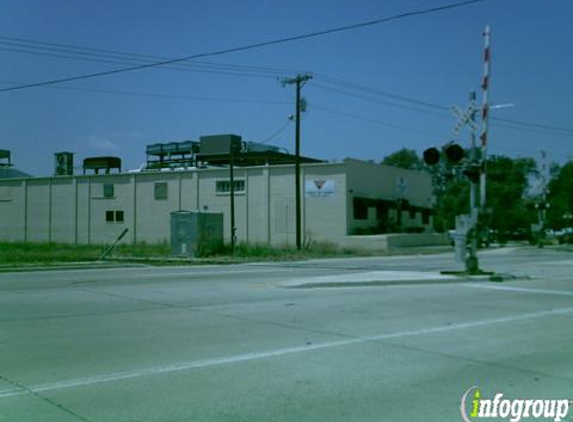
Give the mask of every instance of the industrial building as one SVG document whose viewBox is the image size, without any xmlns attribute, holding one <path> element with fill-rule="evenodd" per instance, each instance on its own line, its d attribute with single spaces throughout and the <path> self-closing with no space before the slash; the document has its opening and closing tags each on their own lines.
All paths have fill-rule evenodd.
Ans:
<svg viewBox="0 0 573 422">
<path fill-rule="evenodd" d="M 96 244 L 111 243 L 126 227 L 128 231 L 122 242 L 170 242 L 170 212 L 182 210 L 194 210 L 224 213 L 224 238 L 230 240 L 230 164 L 234 166 L 233 177 L 236 235 L 239 242 L 279 245 L 295 243 L 295 174 L 294 157 L 273 147 L 265 149 L 258 144 L 248 145 L 237 143 L 235 154 L 224 146 L 223 153 L 206 137 L 202 143 L 153 144 L 147 147 L 148 165 L 144 171 L 122 173 L 117 157 L 98 157 L 84 160 L 84 172 L 94 170 L 94 174 L 74 174 L 70 156 L 57 155 L 55 177 L 18 177 L 0 180 L 0 239 L 5 241 L 58 242 L 77 244 Z M 301 157 L 302 190 L 301 194 L 302 232 L 306 242 L 327 241 L 345 244 L 359 235 L 389 232 L 398 227 L 403 231 L 431 233 L 433 200 L 431 177 L 427 172 L 408 170 L 351 159 L 335 163 Z M 238 139 L 228 135 L 231 144 Z"/>
</svg>

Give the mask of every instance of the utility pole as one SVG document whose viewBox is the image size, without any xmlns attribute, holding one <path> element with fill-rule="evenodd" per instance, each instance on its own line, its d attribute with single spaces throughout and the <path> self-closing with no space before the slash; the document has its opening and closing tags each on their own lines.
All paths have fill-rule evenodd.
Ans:
<svg viewBox="0 0 573 422">
<path fill-rule="evenodd" d="M 301 101 L 301 97 L 300 93 L 303 85 L 313 77 L 309 74 L 300 75 L 300 74 L 293 78 L 282 79 L 283 86 L 287 84 L 296 84 L 296 107 L 295 122 L 296 126 L 295 133 L 295 195 L 296 229 L 296 246 L 299 251 L 302 246 L 302 227 L 301 204 L 301 191 L 300 168 L 300 123 Z"/>
<path fill-rule="evenodd" d="M 231 241 L 231 251 L 232 255 L 235 255 L 236 243 L 237 238 L 236 236 L 235 213 L 235 196 L 234 173 L 234 165 L 236 149 L 235 145 L 230 141 L 230 151 L 229 149 L 230 161 L 229 173 L 230 179 L 230 207 Z"/>
</svg>

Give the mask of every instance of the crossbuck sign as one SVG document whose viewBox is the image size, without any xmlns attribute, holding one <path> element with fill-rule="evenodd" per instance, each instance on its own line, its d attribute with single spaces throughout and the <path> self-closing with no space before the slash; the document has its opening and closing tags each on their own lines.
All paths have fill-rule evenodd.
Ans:
<svg viewBox="0 0 573 422">
<path fill-rule="evenodd" d="M 452 131 L 454 136 L 458 135 L 461 130 L 464 126 L 468 126 L 472 132 L 477 132 L 478 128 L 477 124 L 472 120 L 472 114 L 478 110 L 478 106 L 475 100 L 471 100 L 466 110 L 462 112 L 462 110 L 455 105 L 450 106 L 450 110 L 458 119 Z"/>
</svg>

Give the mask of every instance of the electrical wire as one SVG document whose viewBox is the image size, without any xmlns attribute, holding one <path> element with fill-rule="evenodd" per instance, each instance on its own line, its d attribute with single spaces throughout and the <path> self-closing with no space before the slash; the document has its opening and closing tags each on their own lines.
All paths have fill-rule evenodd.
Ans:
<svg viewBox="0 0 573 422">
<path fill-rule="evenodd" d="M 342 86 L 348 89 L 367 93 L 374 96 L 381 96 L 401 101 L 410 104 L 426 107 L 430 109 L 448 111 L 448 107 L 438 104 L 411 98 L 386 92 L 380 90 L 322 75 L 313 74 L 314 77 L 338 87 Z M 568 136 L 573 136 L 573 128 L 568 128 L 545 124 L 528 122 L 491 116 L 490 119 L 495 125 L 522 131 L 531 131 L 539 133 L 545 133 L 549 132 L 555 135 Z M 428 114 L 433 114 L 442 117 L 451 117 L 446 113 L 438 113 L 429 111 L 400 104 L 383 102 L 370 97 L 335 88 L 322 86 L 313 83 L 314 86 L 358 98 L 360 98 L 394 107 L 412 110 Z"/>
<path fill-rule="evenodd" d="M 225 75 L 265 78 L 277 78 L 276 74 L 270 74 L 262 72 L 258 72 L 253 70 L 242 70 L 223 67 L 219 67 L 215 64 L 211 65 L 202 64 L 197 66 L 185 63 L 185 67 L 181 64 L 160 67 L 160 69 L 164 69 L 180 71 L 186 71 L 200 73 L 205 73 Z M 37 51 L 27 50 L 19 48 L 12 48 L 0 47 L 0 51 L 29 54 L 34 55 L 76 60 L 109 64 L 132 65 L 140 63 L 141 59 L 122 59 L 94 57 L 86 57 L 46 52 L 41 50 Z M 281 75 L 286 75 L 286 72 L 282 72 Z M 145 61 L 149 64 L 149 59 Z"/>
<path fill-rule="evenodd" d="M 434 111 L 426 110 L 419 108 L 410 106 L 403 104 L 395 103 L 384 101 L 374 97 L 354 93 L 347 91 L 329 87 L 321 84 L 313 83 L 308 87 L 316 88 L 345 95 L 356 98 L 384 105 L 391 107 L 415 111 L 440 117 L 445 118 L 451 119 L 451 115 L 445 113 L 441 113 Z"/>
<path fill-rule="evenodd" d="M 341 85 L 345 87 L 370 94 L 384 96 L 392 99 L 430 108 L 441 110 L 449 110 L 445 106 L 416 99 L 379 90 L 372 87 L 368 87 L 339 79 L 320 74 L 313 74 L 313 77 L 320 79 L 327 83 L 340 86 Z"/>
<path fill-rule="evenodd" d="M 345 112 L 337 110 L 327 107 L 313 104 L 313 108 L 319 110 L 329 113 L 341 116 L 373 123 L 393 129 L 404 131 L 414 132 L 419 133 L 426 135 L 430 135 L 439 139 L 445 139 L 448 137 L 443 134 L 435 132 L 412 128 L 394 124 L 389 123 L 379 120 L 363 116 Z"/>
<path fill-rule="evenodd" d="M 265 144 L 269 142 L 283 132 L 289 125 L 292 122 L 291 119 L 287 119 L 287 121 L 276 131 L 271 135 L 264 140 L 265 141 L 260 142 L 260 144 Z"/>
<path fill-rule="evenodd" d="M 0 44 L 28 48 L 39 49 L 45 51 L 54 51 L 67 53 L 77 55 L 86 55 L 94 57 L 129 59 L 151 62 L 161 60 L 170 60 L 172 57 L 136 53 L 68 44 L 55 43 L 28 39 L 4 36 L 0 36 Z M 200 66 L 213 67 L 226 70 L 244 70 L 273 73 L 300 73 L 300 70 L 258 66 L 231 64 L 227 63 L 199 61 L 195 60 L 191 63 L 181 63 L 180 66 L 191 66 L 195 67 Z"/>
<path fill-rule="evenodd" d="M 123 91 L 114 90 L 94 89 L 78 87 L 62 86 L 46 86 L 45 89 L 52 89 L 73 91 L 88 92 L 118 95 L 140 97 L 162 98 L 171 99 L 185 100 L 200 101 L 219 102 L 244 103 L 274 105 L 285 105 L 290 104 L 290 102 L 269 100 L 260 100 L 240 98 L 218 97 L 192 96 L 180 95 L 174 94 L 154 93 Z M 0 84 L 21 85 L 21 83 L 15 82 L 0 81 Z"/>
<path fill-rule="evenodd" d="M 387 23 L 406 18 L 449 10 L 483 2 L 492 0 L 468 0 L 441 6 L 413 11 L 350 25 L 341 26 L 324 30 L 266 41 L 246 45 L 190 55 L 184 57 L 136 65 L 124 68 L 104 71 L 81 75 L 67 77 L 53 80 L 33 83 L 19 86 L 0 89 L 0 92 L 3 92 L 26 89 L 67 82 L 85 79 L 112 75 L 139 70 L 180 63 L 199 58 L 219 56 L 231 53 L 239 52 L 293 42 L 341 32 L 344 32 L 367 27 Z"/>
</svg>

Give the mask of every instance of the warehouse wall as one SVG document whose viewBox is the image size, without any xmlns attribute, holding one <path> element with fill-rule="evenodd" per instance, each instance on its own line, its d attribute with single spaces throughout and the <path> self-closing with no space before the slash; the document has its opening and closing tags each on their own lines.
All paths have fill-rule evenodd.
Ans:
<svg viewBox="0 0 573 422">
<path fill-rule="evenodd" d="M 121 241 L 131 243 L 170 241 L 170 212 L 180 210 L 205 210 L 224 213 L 224 230 L 226 241 L 230 240 L 230 195 L 219 188 L 229 181 L 229 169 L 198 169 L 178 172 L 156 172 L 68 176 L 11 180 L 0 180 L 0 239 L 42 242 L 86 243 L 97 244 L 112 242 L 126 227 L 130 233 Z M 419 205 L 428 203 L 431 191 L 430 179 L 424 175 L 351 160 L 343 163 L 306 164 L 302 166 L 302 234 L 309 241 L 340 241 L 356 226 L 365 222 L 354 222 L 352 214 L 352 198 L 357 195 L 394 199 L 394 176 L 407 174 L 410 185 L 411 202 Z M 242 186 L 235 196 L 235 217 L 238 240 L 252 243 L 295 244 L 295 220 L 294 165 L 236 168 L 234 178 Z"/>
<path fill-rule="evenodd" d="M 323 241 L 330 241 L 339 242 L 347 233 L 346 221 L 347 217 L 347 170 L 344 163 L 310 166 L 303 167 L 303 202 L 305 211 L 303 221 L 303 232 L 308 239 Z M 323 192 L 317 193 L 315 188 L 323 183 Z"/>
<path fill-rule="evenodd" d="M 25 195 L 26 186 L 24 181 L 11 181 L 7 180 L 0 183 L 0 231 L 4 240 L 15 241 L 20 241 L 24 240 L 25 234 L 25 226 L 24 224 L 26 212 Z"/>
<path fill-rule="evenodd" d="M 348 190 L 347 213 L 347 220 L 348 234 L 353 234 L 356 229 L 365 229 L 375 227 L 378 222 L 375 207 L 368 207 L 366 219 L 355 219 L 353 198 L 363 198 L 375 200 L 383 199 L 389 201 L 395 201 L 399 199 L 406 199 L 410 205 L 428 210 L 433 208 L 434 201 L 431 175 L 425 171 L 410 170 L 351 159 L 346 159 L 345 163 L 347 167 L 347 186 Z M 429 232 L 432 226 L 431 217 L 427 224 L 423 223 L 421 211 L 411 215 L 409 209 L 401 210 L 401 219 L 403 226 L 425 226 Z M 389 209 L 389 217 L 398 220 L 397 209 Z"/>
</svg>

